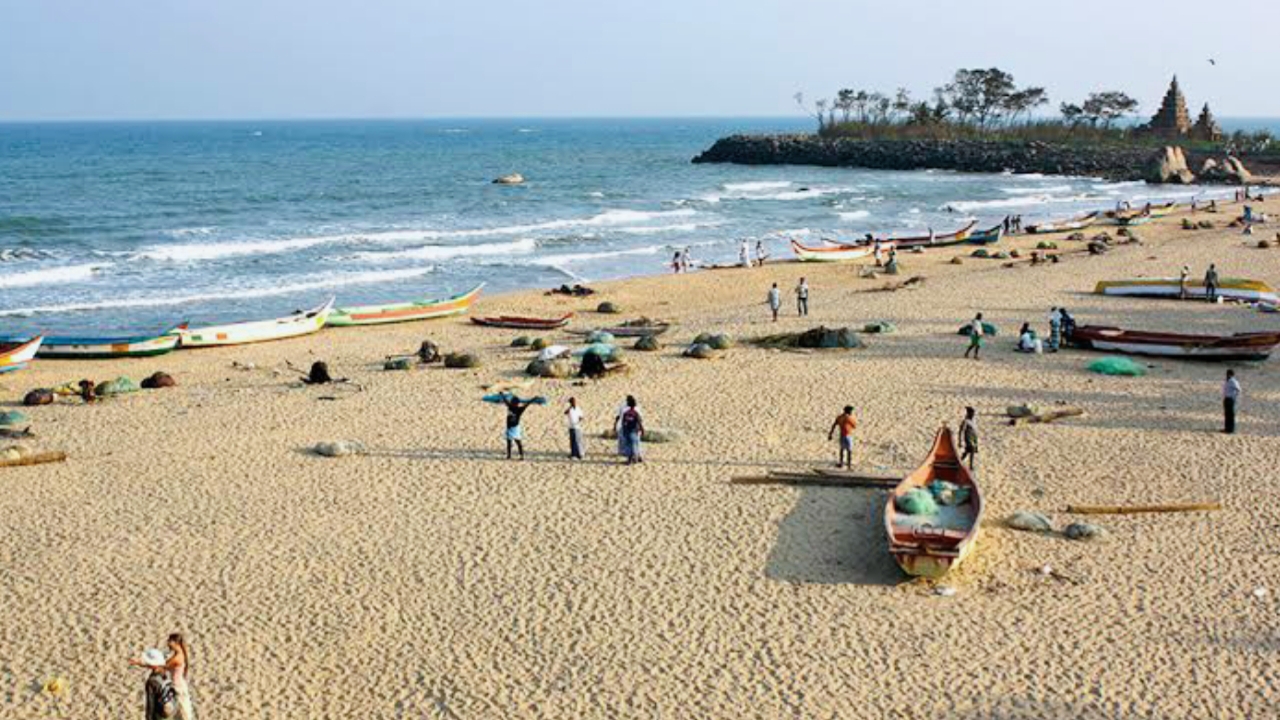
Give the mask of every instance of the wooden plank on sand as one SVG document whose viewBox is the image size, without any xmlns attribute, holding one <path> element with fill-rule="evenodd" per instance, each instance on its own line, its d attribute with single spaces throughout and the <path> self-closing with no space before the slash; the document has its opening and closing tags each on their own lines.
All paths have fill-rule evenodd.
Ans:
<svg viewBox="0 0 1280 720">
<path fill-rule="evenodd" d="M 1216 501 L 1206 503 L 1194 503 L 1128 506 L 1101 506 L 1071 505 L 1067 507 L 1066 512 L 1074 514 L 1126 514 L 1159 513 L 1194 512 L 1220 510 L 1222 506 Z"/>
<path fill-rule="evenodd" d="M 766 475 L 754 476 L 741 476 L 732 478 L 730 483 L 748 485 L 781 485 L 804 486 L 893 488 L 901 481 L 901 477 L 874 475 L 852 471 L 840 471 L 815 468 L 803 471 L 769 470 Z"/>
<path fill-rule="evenodd" d="M 66 452 L 48 452 L 36 453 L 11 459 L 0 459 L 0 467 L 9 467 L 26 466 L 65 461 L 67 458 Z"/>
</svg>

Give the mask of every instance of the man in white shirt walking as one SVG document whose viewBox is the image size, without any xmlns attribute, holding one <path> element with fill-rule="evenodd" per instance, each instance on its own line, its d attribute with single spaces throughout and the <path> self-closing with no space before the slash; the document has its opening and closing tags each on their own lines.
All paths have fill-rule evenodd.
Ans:
<svg viewBox="0 0 1280 720">
<path fill-rule="evenodd" d="M 570 459 L 583 459 L 582 448 L 582 422 L 585 416 L 577 404 L 576 398 L 571 397 L 568 401 L 568 407 L 565 412 L 570 441 Z"/>
<path fill-rule="evenodd" d="M 1224 413 L 1224 434 L 1235 434 L 1236 416 L 1236 411 L 1241 392 L 1241 386 L 1235 375 L 1234 370 L 1227 370 L 1222 390 Z"/>
<path fill-rule="evenodd" d="M 801 316 L 808 316 L 809 287 L 805 278 L 801 277 L 795 291 L 797 299 L 798 313 Z"/>
<path fill-rule="evenodd" d="M 767 301 L 772 313 L 773 321 L 778 322 L 781 303 L 780 292 L 777 283 L 774 283 L 768 293 Z"/>
</svg>

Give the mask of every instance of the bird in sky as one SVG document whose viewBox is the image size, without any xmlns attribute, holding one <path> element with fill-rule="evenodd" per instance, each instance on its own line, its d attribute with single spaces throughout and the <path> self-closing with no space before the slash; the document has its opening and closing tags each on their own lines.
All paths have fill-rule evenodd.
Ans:
<svg viewBox="0 0 1280 720">
<path fill-rule="evenodd" d="M 1208 59 L 1209 64 L 1216 66 L 1216 62 L 1215 59 L 1211 58 Z"/>
</svg>

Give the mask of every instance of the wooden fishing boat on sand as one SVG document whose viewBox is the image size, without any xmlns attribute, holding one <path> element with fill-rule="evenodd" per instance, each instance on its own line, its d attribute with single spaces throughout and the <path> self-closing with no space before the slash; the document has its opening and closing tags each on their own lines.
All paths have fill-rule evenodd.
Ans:
<svg viewBox="0 0 1280 720">
<path fill-rule="evenodd" d="M 550 330 L 560 328 L 568 324 L 574 314 L 568 313 L 556 318 L 540 318 L 517 316 L 500 316 L 474 317 L 470 318 L 472 323 L 483 326 L 513 329 L 534 330 Z"/>
<path fill-rule="evenodd" d="M 981 493 L 970 471 L 962 463 L 950 429 L 944 426 L 938 431 L 929 454 L 919 468 L 903 479 L 891 493 L 886 504 L 884 519 L 890 552 L 903 571 L 912 576 L 939 578 L 958 565 L 972 552 L 979 534 L 983 508 Z M 936 511 L 928 514 L 908 514 L 899 508 L 903 497 L 913 493 L 927 493 L 938 498 Z"/>
<path fill-rule="evenodd" d="M 26 367 L 29 362 L 36 357 L 38 351 L 43 341 L 43 336 L 37 336 L 29 340 L 19 343 L 8 343 L 0 342 L 0 374 L 16 371 Z"/>
<path fill-rule="evenodd" d="M 1182 299 L 1179 278 L 1137 278 L 1124 280 L 1102 281 L 1095 286 L 1095 294 L 1119 296 L 1152 297 Z M 1280 303 L 1280 296 L 1270 285 L 1261 281 L 1238 278 L 1223 278 L 1215 293 L 1226 300 L 1272 304 Z M 1203 280 L 1188 280 L 1186 286 L 1186 299 L 1204 300 L 1208 295 Z"/>
<path fill-rule="evenodd" d="M 794 240 L 790 240 L 792 250 L 801 262 L 848 262 L 872 256 L 875 250 L 874 245 L 835 245 L 819 247 L 805 246 Z M 887 253 L 895 244 L 882 242 L 880 246 L 883 253 Z"/>
<path fill-rule="evenodd" d="M 1042 234 L 1077 231 L 1087 228 L 1097 220 L 1099 213 L 1095 211 L 1086 215 L 1064 221 L 1050 221 L 1026 226 L 1026 232 L 1032 234 Z"/>
<path fill-rule="evenodd" d="M 1003 238 L 1004 232 L 1004 224 L 1000 223 L 990 229 L 978 231 L 970 233 L 964 242 L 968 244 L 984 245 L 997 243 Z"/>
<path fill-rule="evenodd" d="M 335 308 L 325 323 L 330 326 L 360 326 L 432 319 L 462 314 L 466 313 L 481 293 L 485 283 L 480 283 L 472 289 L 460 294 L 442 299 L 426 299 L 408 302 L 388 304 L 344 307 Z"/>
<path fill-rule="evenodd" d="M 891 245 L 899 249 L 907 249 L 915 247 L 942 247 L 961 244 L 969 241 L 976 224 L 975 220 L 957 230 L 949 233 L 900 237 L 884 236 L 868 241 L 864 239 L 853 243 L 839 243 L 832 241 L 825 241 L 831 244 L 842 248 L 867 246 L 874 247 L 874 241 L 878 239 L 884 249 Z"/>
<path fill-rule="evenodd" d="M 180 341 L 180 333 L 187 325 L 181 324 L 161 333 L 130 336 L 89 337 L 67 336 L 45 336 L 35 356 L 45 359 L 111 359 L 135 357 L 151 357 L 165 354 L 175 349 Z M 24 342 L 31 338 L 0 337 L 0 345 Z"/>
<path fill-rule="evenodd" d="M 212 326 L 190 328 L 180 331 L 180 348 L 229 346 L 285 339 L 315 333 L 324 327 L 333 307 L 334 299 L 330 298 L 326 303 L 309 310 L 270 320 L 250 321 Z"/>
<path fill-rule="evenodd" d="M 1221 336 L 1150 332 L 1099 326 L 1076 326 L 1066 338 L 1068 345 L 1083 349 L 1139 355 L 1182 358 L 1196 360 L 1233 361 L 1266 360 L 1280 343 L 1280 332 L 1241 333 Z"/>
</svg>

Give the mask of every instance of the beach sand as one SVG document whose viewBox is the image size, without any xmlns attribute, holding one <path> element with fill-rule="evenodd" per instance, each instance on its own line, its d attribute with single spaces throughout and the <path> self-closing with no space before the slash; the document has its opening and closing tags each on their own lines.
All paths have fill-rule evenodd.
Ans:
<svg viewBox="0 0 1280 720">
<path fill-rule="evenodd" d="M 507 347 L 518 331 L 478 328 L 461 319 L 328 331 L 299 340 L 97 364 L 45 361 L 0 380 L 0 400 L 12 406 L 26 390 L 74 379 L 171 372 L 181 386 L 86 406 L 70 401 L 28 410 L 39 437 L 25 445 L 70 453 L 65 463 L 0 471 L 0 718 L 121 718 L 141 713 L 142 674 L 125 661 L 178 629 L 190 639 L 196 712 L 205 718 L 1038 718 L 1274 718 L 1280 699 L 1280 507 L 1274 491 L 1280 460 L 1280 360 L 1237 366 L 1244 391 L 1238 436 L 1220 434 L 1222 365 L 1155 359 L 1146 378 L 1107 378 L 1084 370 L 1100 354 L 1071 351 L 1037 357 L 1011 352 L 1024 319 L 1046 333 L 1048 308 L 1065 304 L 1080 323 L 1219 333 L 1280 328 L 1280 318 L 1241 306 L 1092 296 L 1098 279 L 1175 275 L 1184 262 L 1198 275 L 1214 260 L 1224 275 L 1280 281 L 1280 250 L 1253 247 L 1280 225 L 1261 226 L 1253 237 L 1223 227 L 1236 207 L 1223 207 L 1216 230 L 1180 231 L 1177 216 L 1135 230 L 1144 242 L 1040 267 L 968 258 L 969 247 L 900 255 L 904 275 L 928 278 L 921 289 L 871 293 L 890 279 L 859 279 L 855 266 L 782 264 L 599 284 L 595 298 L 548 297 L 536 292 L 484 297 L 473 312 L 551 315 L 574 309 L 580 329 L 645 314 L 677 321 L 659 353 L 628 352 L 629 373 L 589 384 L 539 379 L 530 390 L 551 400 L 524 415 L 529 461 L 502 459 L 503 408 L 480 403 L 481 384 L 517 378 L 533 353 Z M 936 428 L 978 408 L 987 516 L 975 555 L 942 582 L 958 590 L 952 598 L 902 576 L 886 551 L 882 490 L 731 485 L 732 476 L 832 464 L 837 449 L 825 432 L 845 403 L 858 414 L 856 461 L 868 470 L 906 473 L 924 458 Z M 859 351 L 801 354 L 738 346 L 714 361 L 681 358 L 682 345 L 702 330 L 745 336 L 884 320 L 899 328 Z M 650 426 L 680 430 L 680 442 L 646 445 L 647 463 L 624 468 L 600 435 L 626 393 L 636 394 Z M 475 370 L 382 371 L 384 355 L 412 352 L 427 337 L 449 350 L 478 350 L 486 364 Z M 1059 529 L 1075 519 L 1100 523 L 1110 537 L 1090 544 L 1002 529 L 999 520 L 1018 508 L 1047 512 Z M 1066 505 L 1221 500 L 1221 512 L 1084 518 L 1064 513 Z M 1083 406 L 1088 415 L 1048 425 L 1006 426 L 1005 406 L 1059 401 Z M 812 284 L 811 317 L 768 322 L 765 291 L 778 281 L 786 299 L 802 274 Z M 562 405 L 572 394 L 587 412 L 589 458 L 569 463 Z M 1001 329 L 978 362 L 962 359 L 966 341 L 954 332 L 980 310 Z M 284 365 L 319 359 L 356 384 L 304 388 Z M 307 452 L 317 441 L 362 442 L 366 454 L 329 460 Z M 51 676 L 68 680 L 62 697 L 38 692 Z M 624 306 L 622 318 L 592 312 L 606 298 Z M 1040 237 L 1003 243 L 1027 251 Z"/>
</svg>

